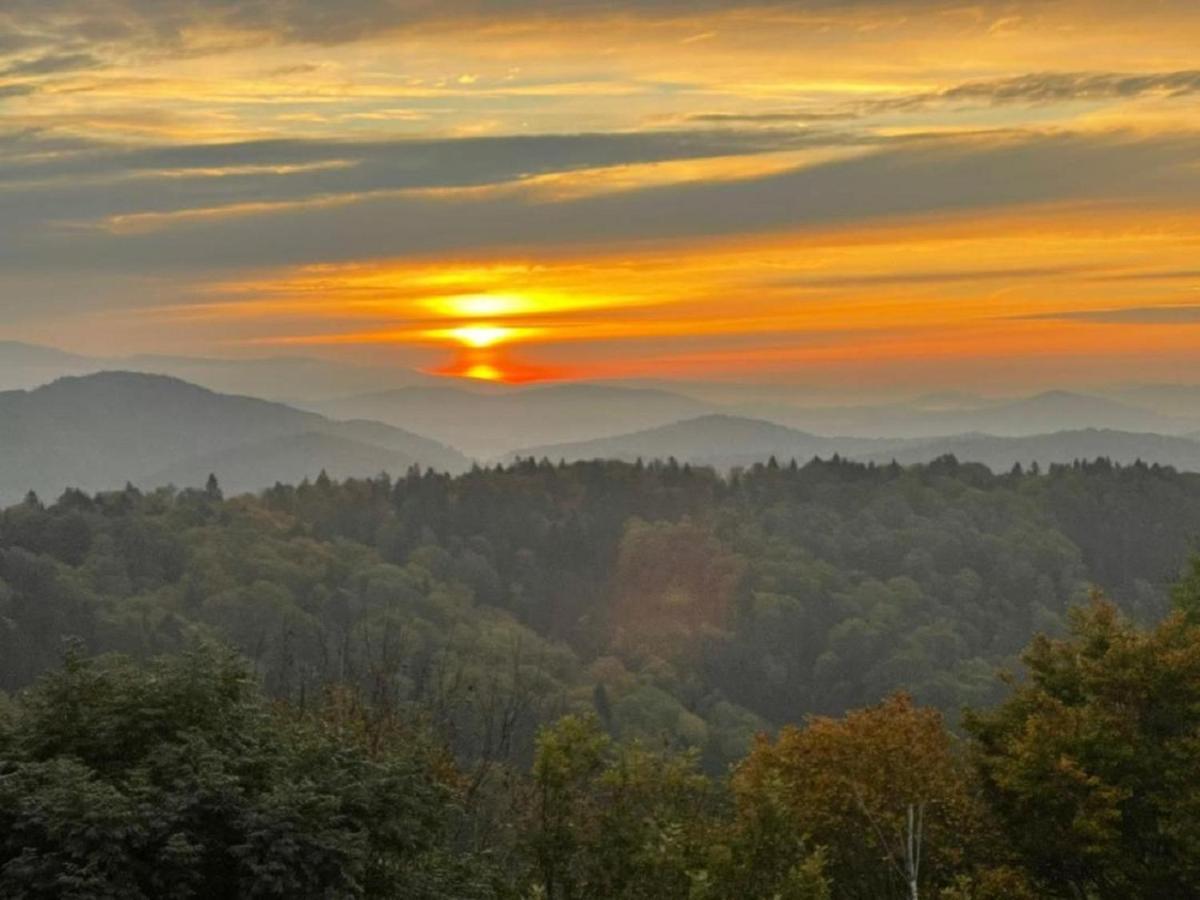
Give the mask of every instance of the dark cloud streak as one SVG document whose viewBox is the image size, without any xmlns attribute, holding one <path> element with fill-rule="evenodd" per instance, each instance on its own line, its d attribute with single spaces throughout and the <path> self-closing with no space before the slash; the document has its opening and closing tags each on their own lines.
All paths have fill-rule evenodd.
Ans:
<svg viewBox="0 0 1200 900">
<path fill-rule="evenodd" d="M 963 83 L 943 90 L 843 104 L 827 109 L 784 109 L 755 112 L 711 112 L 688 115 L 683 121 L 719 125 L 773 125 L 858 120 L 873 116 L 922 112 L 942 106 L 963 106 L 1042 105 L 1056 103 L 1133 99 L 1153 95 L 1175 98 L 1200 94 L 1200 69 L 1151 73 L 1055 72 L 1033 73 L 1007 78 Z"/>
<path fill-rule="evenodd" d="M 63 53 L 61 54 L 49 54 L 18 62 L 0 70 L 0 76 L 9 77 L 22 77 L 41 76 L 102 67 L 103 62 L 90 53 Z"/>
<path fill-rule="evenodd" d="M 410 186 L 438 186 L 476 182 L 473 178 L 437 176 L 428 173 L 477 171 L 486 179 L 541 171 L 753 153 L 856 141 L 852 136 L 831 134 L 807 136 L 788 133 L 683 130 L 650 132 L 380 140 L 325 140 L 281 139 L 212 144 L 193 144 L 131 149 L 96 143 L 66 157 L 56 154 L 40 160 L 32 157 L 23 163 L 0 166 L 0 184 L 82 175 L 91 177 L 259 166 L 302 165 L 337 160 L 393 167 L 414 173 Z"/>
<path fill-rule="evenodd" d="M 573 246 L 712 237 L 845 225 L 903 217 L 961 213 L 1048 202 L 1116 202 L 1194 204 L 1200 201 L 1200 172 L 1192 164 L 1200 149 L 1196 135 L 1137 140 L 1118 136 L 1059 135 L 1000 140 L 944 139 L 900 142 L 863 156 L 754 179 L 720 183 L 693 183 L 558 200 L 518 192 L 445 198 L 406 194 L 362 197 L 351 202 L 175 223 L 160 230 L 127 234 L 71 230 L 35 234 L 12 218 L 0 219 L 0 266 L 42 271 L 68 265 L 79 270 L 140 271 L 181 267 L 216 270 L 380 257 L 486 253 L 499 250 L 546 253 Z"/>
<path fill-rule="evenodd" d="M 1082 321 L 1105 324 L 1136 324 L 1169 325 L 1200 323 L 1200 305 L 1177 306 L 1133 307 L 1113 309 L 1056 312 L 1018 317 L 1025 320 L 1073 321 Z"/>
<path fill-rule="evenodd" d="M 475 187 L 516 183 L 531 177 L 604 167 L 756 154 L 847 141 L 841 136 L 691 131 L 674 132 L 524 136 L 422 140 L 356 141 L 277 140 L 119 150 L 95 146 L 75 152 L 59 149 L 38 159 L 36 135 L 11 141 L 19 157 L 5 161 L 5 143 L 0 140 L 0 228 L 33 233 L 63 223 L 98 223 L 114 216 L 169 213 L 251 204 L 304 202 L 316 199 L 352 201 L 384 192 Z"/>
<path fill-rule="evenodd" d="M 698 13 L 744 10 L 829 14 L 850 9 L 955 9 L 961 5 L 950 0 L 502 0 L 258 0 L 111 0 L 101 6 L 91 0 L 7 0 L 5 10 L 11 20 L 37 30 L 59 29 L 63 38 L 110 41 L 153 42 L 166 46 L 183 44 L 188 31 L 198 25 L 260 33 L 272 41 L 326 45 L 348 42 L 421 23 L 441 23 L 476 19 L 496 21 L 498 17 L 533 20 L 602 14 L 619 14 L 661 18 L 693 16 Z M 1011 5 L 1012 0 L 980 0 L 980 5 L 1001 9 Z"/>
<path fill-rule="evenodd" d="M 1200 69 L 1169 72 L 1136 74 L 1127 73 L 1051 72 L 1029 74 L 1010 78 L 967 83 L 933 94 L 921 95 L 907 102 L 921 104 L 936 101 L 958 102 L 963 101 L 999 104 L 1024 103 L 1048 103 L 1108 99 L 1127 99 L 1155 93 L 1174 97 L 1200 92 Z M 896 108 L 903 108 L 904 101 L 899 101 Z"/>
</svg>

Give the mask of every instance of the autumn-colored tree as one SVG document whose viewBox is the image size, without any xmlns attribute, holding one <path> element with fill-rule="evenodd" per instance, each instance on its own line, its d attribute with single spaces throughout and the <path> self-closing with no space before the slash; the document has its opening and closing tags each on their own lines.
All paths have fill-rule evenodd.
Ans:
<svg viewBox="0 0 1200 900">
<path fill-rule="evenodd" d="M 1073 616 L 1072 636 L 1064 640 L 1036 639 L 1024 657 L 1029 676 L 998 709 L 971 714 L 966 721 L 977 745 L 976 763 L 990 800 L 1010 838 L 1037 877 L 1043 896 L 1133 900 L 1200 896 L 1200 631 L 1182 611 L 1147 632 L 1136 628 L 1107 603 L 1098 600 Z"/>
<path fill-rule="evenodd" d="M 652 524 L 634 520 L 627 528 L 619 546 L 616 570 L 616 622 L 619 646 L 669 660 L 688 650 L 703 633 L 728 627 L 736 590 L 745 568 L 745 562 L 723 545 L 709 528 L 691 521 Z"/>
<path fill-rule="evenodd" d="M 532 890 L 549 900 L 743 900 L 750 897 L 784 900 L 829 900 L 821 853 L 805 853 L 802 844 L 790 847 L 787 863 L 775 869 L 764 869 L 747 832 L 731 827 L 718 785 L 698 770 L 694 754 L 658 753 L 638 744 L 619 746 L 605 735 L 594 717 L 568 716 L 541 733 L 533 773 L 532 796 L 527 818 L 527 837 L 533 864 Z"/>
<path fill-rule="evenodd" d="M 694 873 L 704 871 L 714 794 L 711 782 L 696 769 L 694 756 L 655 754 L 639 746 L 619 747 L 607 737 L 594 717 L 567 716 L 540 734 L 533 772 L 530 836 L 537 888 L 550 900 L 652 900 L 689 897 Z"/>
<path fill-rule="evenodd" d="M 935 888 L 946 886 L 988 857 L 986 815 L 973 790 L 969 774 L 939 713 L 915 706 L 909 697 L 900 693 L 873 708 L 852 712 L 842 719 L 810 718 L 803 728 L 788 727 L 773 741 L 763 736 L 736 772 L 733 783 L 742 828 L 761 832 L 764 845 L 784 849 L 804 838 L 826 849 L 834 897 L 867 900 L 935 895 Z"/>
</svg>

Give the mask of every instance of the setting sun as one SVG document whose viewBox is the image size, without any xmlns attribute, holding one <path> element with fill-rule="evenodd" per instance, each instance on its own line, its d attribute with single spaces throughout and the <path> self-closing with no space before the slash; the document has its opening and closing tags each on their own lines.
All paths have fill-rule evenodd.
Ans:
<svg viewBox="0 0 1200 900">
<path fill-rule="evenodd" d="M 505 326 L 489 325 L 471 325 L 446 330 L 440 333 L 456 340 L 463 345 L 475 348 L 487 348 L 511 339 L 517 334 L 517 330 Z"/>
<path fill-rule="evenodd" d="M 537 305 L 531 298 L 513 294 L 472 294 L 436 298 L 428 302 L 429 307 L 440 314 L 464 318 L 514 315 L 537 310 Z"/>
<path fill-rule="evenodd" d="M 1200 255 L 1200 0 L 0 0 L 0 897 L 117 896 L 678 900 L 782 897 L 810 900 L 1200 900 Z"/>
<path fill-rule="evenodd" d="M 504 380 L 504 373 L 500 370 L 493 366 L 488 364 L 475 364 L 466 369 L 461 376 L 478 380 L 495 381 L 500 381 Z"/>
</svg>

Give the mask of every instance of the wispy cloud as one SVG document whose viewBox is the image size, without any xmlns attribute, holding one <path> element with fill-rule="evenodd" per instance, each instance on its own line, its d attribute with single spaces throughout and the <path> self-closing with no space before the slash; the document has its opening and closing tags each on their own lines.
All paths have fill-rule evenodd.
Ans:
<svg viewBox="0 0 1200 900">
<path fill-rule="evenodd" d="M 855 120 L 900 113 L 916 113 L 944 107 L 996 107 L 1008 105 L 1038 105 L 1110 100 L 1127 100 L 1145 97 L 1182 98 L 1200 94 L 1200 69 L 1167 72 L 1135 73 L 1055 72 L 1033 73 L 1006 78 L 965 82 L 934 91 L 922 91 L 864 100 L 837 100 L 823 108 L 783 109 L 747 112 L 709 112 L 688 114 L 683 121 L 705 124 L 764 125 L 803 124 Z"/>
<path fill-rule="evenodd" d="M 1183 306 L 1151 306 L 1088 310 L 1071 310 L 1024 316 L 1020 318 L 1035 320 L 1064 321 L 1075 321 L 1114 324 L 1176 325 L 1183 324 L 1200 324 L 1200 305 L 1187 305 Z"/>
<path fill-rule="evenodd" d="M 0 70 L 0 77 L 22 77 L 47 75 L 101 67 L 104 63 L 91 53 L 58 53 L 39 56 L 14 63 Z"/>
<path fill-rule="evenodd" d="M 856 362 L 941 377 L 968 358 L 1077 360 L 1127 358 L 1164 366 L 1194 355 L 1200 324 L 1191 319 L 1199 208 L 1200 8 L 1191 0 L 711 0 L 508 0 L 250 0 L 4 0 L 0 11 L 0 333 L 38 321 L 46 333 L 155 349 L 164 341 L 206 352 L 216 343 L 378 339 L 408 342 L 460 327 L 523 329 L 522 352 L 551 355 L 557 343 L 598 371 L 623 367 L 824 365 L 854 377 Z M 97 314 L 116 307 L 189 307 L 189 326 L 133 311 L 106 327 Z M 213 283 L 242 285 L 235 308 L 210 296 Z M 479 269 L 490 273 L 475 285 L 425 283 Z M 679 348 L 704 346 L 685 362 Z"/>
<path fill-rule="evenodd" d="M 934 103 L 988 103 L 992 104 L 1049 103 L 1110 99 L 1126 99 L 1152 94 L 1170 97 L 1184 96 L 1200 92 L 1200 70 L 1149 73 L 1057 72 L 1032 73 L 1013 77 L 963 83 L 943 90 L 873 103 L 873 109 L 889 110 L 918 108 Z"/>
<path fill-rule="evenodd" d="M 491 139 L 436 142 L 371 148 L 371 163 L 363 168 L 306 170 L 290 174 L 184 178 L 149 192 L 131 191 L 127 185 L 49 185 L 9 192 L 0 211 L 0 229 L 14 238 L 0 244 L 0 262 L 22 266 L 236 265 L 466 250 L 479 247 L 671 239 L 848 225 L 888 217 L 989 210 L 1051 201 L 1166 203 L 1200 202 L 1200 171 L 1193 166 L 1200 138 L 1190 135 L 1157 138 L 1080 134 L 963 138 L 895 139 L 866 155 L 727 182 L 690 182 L 548 201 L 540 191 L 450 195 L 380 189 L 438 184 L 487 184 L 537 169 L 560 171 L 632 160 L 714 152 L 728 146 L 663 136 Z M 313 146 L 288 144 L 144 151 L 143 162 L 172 167 L 296 163 L 319 156 Z M 203 209 L 203 216 L 179 218 L 180 229 L 126 236 L 50 227 L 55 222 L 93 222 L 106 216 Z M 284 200 L 279 208 L 244 204 Z M 333 145 L 320 147 L 320 154 L 332 157 Z"/>
</svg>

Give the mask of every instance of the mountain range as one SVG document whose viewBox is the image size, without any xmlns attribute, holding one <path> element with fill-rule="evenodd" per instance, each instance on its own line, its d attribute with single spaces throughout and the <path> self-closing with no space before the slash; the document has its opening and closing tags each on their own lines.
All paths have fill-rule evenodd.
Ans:
<svg viewBox="0 0 1200 900">
<path fill-rule="evenodd" d="M 1182 434 L 1195 429 L 1200 422 L 1194 418 L 1166 414 L 1118 400 L 1066 391 L 1048 391 L 1028 397 L 998 401 L 979 398 L 973 406 L 946 406 L 921 402 L 883 406 L 791 407 L 774 404 L 768 406 L 746 405 L 739 414 L 766 419 L 810 432 L 865 437 L 914 438 L 971 433 L 1018 437 L 1066 430 L 1101 429 L 1166 434 Z"/>
<path fill-rule="evenodd" d="M 0 393 L 0 502 L 10 502 L 32 489 L 49 498 L 69 486 L 98 490 L 124 486 L 199 485 L 214 472 L 229 491 L 247 491 L 314 476 L 323 470 L 336 477 L 402 473 L 414 464 L 456 473 L 471 465 L 526 456 L 559 458 L 675 459 L 725 468 L 763 461 L 840 456 L 863 460 L 921 463 L 948 453 L 998 469 L 1035 462 L 1045 465 L 1103 456 L 1121 464 L 1141 460 L 1200 472 L 1200 419 L 1190 416 L 1194 386 L 1148 385 L 1130 388 L 1119 397 L 1052 391 L 1017 399 L 990 398 L 950 391 L 893 404 L 817 406 L 798 389 L 791 403 L 786 385 L 769 386 L 758 403 L 747 387 L 681 383 L 673 391 L 661 385 L 614 383 L 521 387 L 427 378 L 404 370 L 381 370 L 299 357 L 236 361 L 157 357 L 137 357 L 144 366 L 200 373 L 209 383 L 200 385 L 162 372 L 88 370 L 104 361 L 32 345 L 0 342 L 0 378 L 39 386 Z M 214 383 L 257 386 L 263 395 L 297 393 L 304 397 L 294 405 L 258 398 L 250 389 L 217 390 Z M 45 383 L 38 380 L 71 367 L 82 371 Z M 1132 401 L 1138 397 L 1159 398 L 1154 409 Z"/>
<path fill-rule="evenodd" d="M 143 355 L 110 360 L 27 344 L 0 341 L 0 388 L 34 388 L 62 376 L 119 370 L 172 376 L 219 392 L 275 400 L 337 420 L 369 419 L 435 438 L 481 460 L 499 458 L 525 447 L 590 440 L 642 430 L 712 413 L 765 420 L 814 434 L 870 438 L 927 438 L 974 433 L 1014 437 L 1086 429 L 1179 435 L 1200 432 L 1200 384 L 1132 384 L 1086 393 L 1055 390 L 1024 397 L 989 397 L 953 390 L 913 398 L 865 403 L 848 393 L 834 395 L 801 385 L 773 384 L 752 385 L 697 381 L 636 381 L 517 386 L 431 376 L 392 365 L 370 365 L 301 356 L 230 359 Z"/>
<path fill-rule="evenodd" d="M 1036 462 L 1042 466 L 1105 457 L 1117 463 L 1130 464 L 1140 460 L 1200 473 L 1200 440 L 1187 437 L 1094 429 L 1079 429 L 1021 437 L 969 434 L 924 438 L 889 439 L 822 436 L 759 420 L 723 415 L 708 415 L 681 422 L 597 440 L 535 446 L 520 451 L 513 456 L 569 461 L 603 458 L 631 461 L 674 458 L 679 461 L 725 468 L 750 465 L 774 457 L 781 462 L 833 456 L 877 462 L 923 463 L 950 453 L 963 461 L 982 462 L 997 471 Z"/>
<path fill-rule="evenodd" d="M 706 413 L 713 407 L 701 400 L 662 390 L 591 384 L 568 384 L 527 388 L 466 389 L 459 387 L 413 387 L 349 397 L 314 405 L 314 409 L 332 416 L 373 419 L 428 435 L 482 459 L 499 457 L 527 445 L 572 440 L 586 440 L 678 421 Z"/>
<path fill-rule="evenodd" d="M 0 393 L 0 499 L 11 501 L 29 490 L 52 496 L 69 486 L 90 490 L 118 488 L 127 482 L 150 487 L 173 481 L 181 486 L 202 484 L 211 471 L 231 490 L 251 490 L 328 471 L 330 475 L 370 475 L 385 470 L 398 473 L 415 464 L 451 471 L 462 470 L 469 462 L 461 453 L 440 443 L 378 422 L 341 422 L 265 400 L 217 393 L 170 377 L 127 372 L 109 372 L 92 375 L 66 377 L 34 390 Z"/>
<path fill-rule="evenodd" d="M 0 391 L 35 388 L 65 376 L 93 374 L 106 371 L 125 371 L 172 376 L 219 392 L 248 395 L 290 403 L 319 400 L 401 386 L 432 383 L 439 379 L 399 367 L 355 364 L 308 357 L 278 356 L 238 359 L 171 356 L 147 354 L 121 357 L 96 357 L 70 353 L 53 348 L 12 341 L 0 341 Z"/>
</svg>

